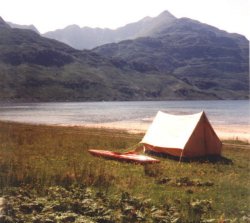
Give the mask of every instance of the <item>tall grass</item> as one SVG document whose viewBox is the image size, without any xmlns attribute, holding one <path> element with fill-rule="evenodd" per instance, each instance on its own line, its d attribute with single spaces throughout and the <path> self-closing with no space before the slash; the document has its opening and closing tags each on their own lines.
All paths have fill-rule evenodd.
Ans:
<svg viewBox="0 0 250 223">
<path fill-rule="evenodd" d="M 204 214 L 210 217 L 218 216 L 237 217 L 249 212 L 250 196 L 250 179 L 249 172 L 250 150 L 244 147 L 223 146 L 223 156 L 232 161 L 231 163 L 219 162 L 183 162 L 179 164 L 175 159 L 159 158 L 161 163 L 146 166 L 124 163 L 93 157 L 88 153 L 88 149 L 99 149 L 124 151 L 138 143 L 143 136 L 139 134 L 129 134 L 125 132 L 103 129 L 97 129 L 73 127 L 57 127 L 0 122 L 0 188 L 3 194 L 9 187 L 17 187 L 28 184 L 34 188 L 41 191 L 48 186 L 59 185 L 67 187 L 73 184 L 91 186 L 110 195 L 125 191 L 135 196 L 147 198 L 157 205 L 163 205 L 169 203 L 173 203 L 182 210 L 182 214 L 188 218 L 193 215 L 193 220 L 199 216 L 190 205 L 197 200 L 211 201 L 211 208 Z"/>
<path fill-rule="evenodd" d="M 41 185 L 68 184 L 76 182 L 88 185 L 94 185 L 111 184 L 112 173 L 115 177 L 117 175 L 107 162 L 100 159 L 96 159 L 90 156 L 87 150 L 91 148 L 102 149 L 100 148 L 117 149 L 125 148 L 136 142 L 137 138 L 118 132 L 106 131 L 90 129 L 66 128 L 39 126 L 33 126 L 18 124 L 0 123 L 1 130 L 0 139 L 1 140 L 0 149 L 1 168 L 0 187 L 19 186 L 28 183 L 35 185 Z M 129 142 L 126 141 L 128 136 Z"/>
</svg>

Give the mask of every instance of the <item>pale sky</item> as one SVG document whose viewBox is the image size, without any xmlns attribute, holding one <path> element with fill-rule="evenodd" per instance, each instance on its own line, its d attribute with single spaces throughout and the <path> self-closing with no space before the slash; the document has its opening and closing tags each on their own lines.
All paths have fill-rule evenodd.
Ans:
<svg viewBox="0 0 250 223">
<path fill-rule="evenodd" d="M 19 24 L 26 25 L 33 24 L 42 33 L 62 28 L 75 23 L 81 27 L 87 26 L 92 27 L 109 28 L 114 29 L 139 20 L 147 16 L 155 17 L 165 10 L 167 10 L 178 18 L 182 17 L 186 17 L 215 26 L 225 31 L 239 33 L 245 35 L 250 41 L 250 0 L 0 0 L 0 15 L 4 20 Z"/>
</svg>

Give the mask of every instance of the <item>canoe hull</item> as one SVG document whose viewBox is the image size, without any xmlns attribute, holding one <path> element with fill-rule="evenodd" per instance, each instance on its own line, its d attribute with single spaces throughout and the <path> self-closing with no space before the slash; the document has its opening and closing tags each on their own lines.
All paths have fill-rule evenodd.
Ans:
<svg viewBox="0 0 250 223">
<path fill-rule="evenodd" d="M 109 159 L 111 159 L 121 161 L 137 163 L 141 164 L 154 163 L 159 163 L 160 161 L 151 157 L 143 155 L 140 155 L 132 152 L 126 153 L 120 153 L 111 151 L 103 150 L 88 150 L 90 154 L 95 155 L 93 156 L 103 157 Z"/>
</svg>

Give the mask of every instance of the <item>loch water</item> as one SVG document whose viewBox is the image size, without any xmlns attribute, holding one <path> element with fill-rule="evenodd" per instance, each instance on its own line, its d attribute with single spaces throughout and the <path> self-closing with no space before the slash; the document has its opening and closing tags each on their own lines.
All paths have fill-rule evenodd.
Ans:
<svg viewBox="0 0 250 223">
<path fill-rule="evenodd" d="M 159 110 L 173 114 L 191 114 L 205 111 L 209 119 L 213 124 L 220 125 L 250 125 L 250 100 L 217 100 L 213 101 L 143 101 L 121 102 L 80 102 L 32 103 L 0 103 L 0 120 L 28 123 L 58 125 L 78 125 L 102 123 L 134 121 L 139 122 L 151 122 L 153 118 Z"/>
</svg>

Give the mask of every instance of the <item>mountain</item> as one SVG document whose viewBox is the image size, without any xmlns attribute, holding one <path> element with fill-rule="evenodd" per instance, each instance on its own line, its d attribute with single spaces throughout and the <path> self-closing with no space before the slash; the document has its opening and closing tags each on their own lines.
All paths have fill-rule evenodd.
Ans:
<svg viewBox="0 0 250 223">
<path fill-rule="evenodd" d="M 110 29 L 106 29 L 85 27 L 81 28 L 76 25 L 71 25 L 63 29 L 59 29 L 54 31 L 48 32 L 43 35 L 45 37 L 57 40 L 67 44 L 74 48 L 79 49 L 91 49 L 97 46 L 103 45 L 103 44 L 122 41 L 122 40 L 133 39 L 144 36 L 150 36 L 154 34 L 159 32 L 169 24 L 176 20 L 176 19 L 172 14 L 167 11 L 165 11 L 158 16 L 154 18 L 150 17 L 146 17 L 139 21 L 134 23 L 129 24 L 114 30 Z"/>
<path fill-rule="evenodd" d="M 7 22 L 7 23 L 11 28 L 26 29 L 32 30 L 37 33 L 39 34 L 39 32 L 35 26 L 33 25 L 21 25 L 10 22 Z"/>
<path fill-rule="evenodd" d="M 2 17 L 0 17 L 0 28 L 10 28 L 10 26 L 4 21 Z"/>
<path fill-rule="evenodd" d="M 200 91 L 206 90 L 209 93 L 216 95 L 216 97 L 224 99 L 228 98 L 249 98 L 249 42 L 245 37 L 238 34 L 231 34 L 200 22 L 186 18 L 176 19 L 160 31 L 149 37 L 143 37 L 132 40 L 127 40 L 116 43 L 107 44 L 93 49 L 94 52 L 106 57 L 127 62 L 135 65 L 137 64 L 144 69 L 145 72 L 148 71 L 147 67 L 153 67 L 161 73 L 171 74 L 175 77 L 191 85 L 196 89 Z M 191 92 L 181 89 L 179 93 L 186 96 Z"/>
<path fill-rule="evenodd" d="M 171 75 L 162 74 L 153 68 L 151 69 L 147 68 L 150 72 L 142 72 L 140 67 L 121 61 L 108 59 L 88 50 L 80 51 L 72 48 L 55 40 L 45 38 L 30 30 L 12 28 L 1 19 L 0 24 L 0 102 L 13 101 L 27 102 L 38 101 L 76 101 L 129 100 L 146 100 L 181 99 L 186 98 L 175 94 L 175 90 L 181 88 L 192 89 L 192 86 L 178 79 Z M 194 93 L 189 95 L 190 98 L 211 98 L 205 92 L 193 90 Z"/>
<path fill-rule="evenodd" d="M 127 40 L 98 47 L 93 50 L 77 50 L 63 43 L 42 36 L 31 30 L 12 28 L 0 17 L 0 102 L 13 101 L 27 102 L 36 101 L 86 101 L 143 100 L 230 99 L 249 99 L 249 78 L 248 74 L 249 68 L 249 42 L 243 36 L 236 34 L 230 34 L 199 22 L 185 18 L 179 19 L 174 18 L 171 22 L 165 20 L 165 25 L 152 27 L 141 31 L 142 33 L 151 32 L 150 36 Z M 147 18 L 143 20 L 153 21 L 154 19 Z"/>
</svg>

